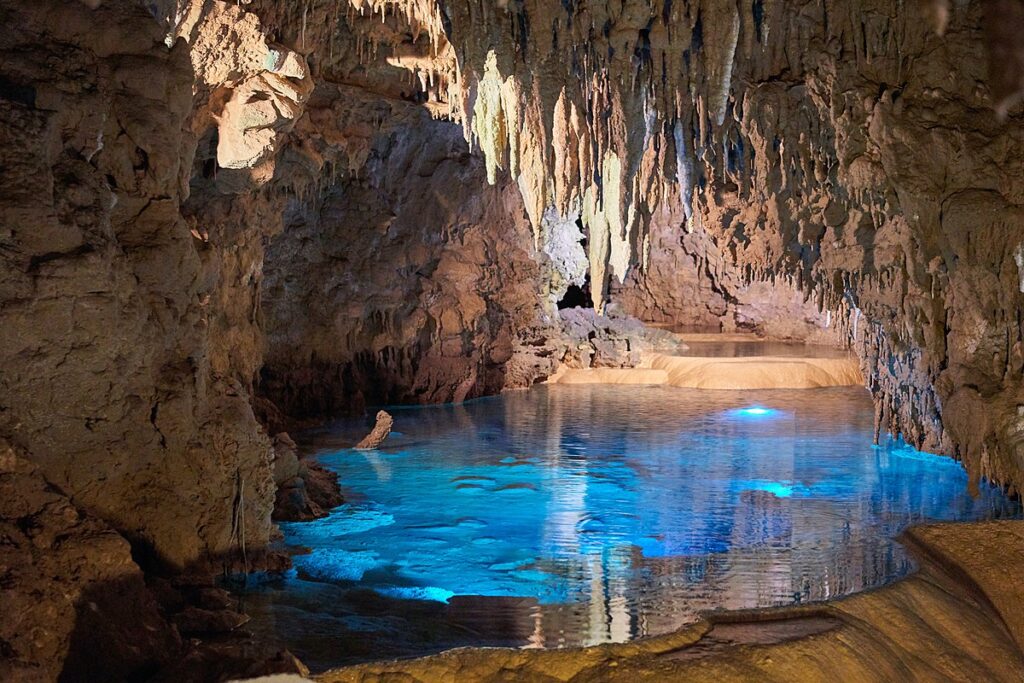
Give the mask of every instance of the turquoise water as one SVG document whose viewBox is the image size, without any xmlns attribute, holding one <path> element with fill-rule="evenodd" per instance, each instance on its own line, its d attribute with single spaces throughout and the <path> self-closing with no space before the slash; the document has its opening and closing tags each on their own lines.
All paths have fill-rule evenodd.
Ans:
<svg viewBox="0 0 1024 683">
<path fill-rule="evenodd" d="M 1019 505 L 986 485 L 976 499 L 968 495 L 966 474 L 954 460 L 918 452 L 898 441 L 872 446 L 872 403 L 863 389 L 735 392 L 628 386 L 551 386 L 450 406 L 392 410 L 397 431 L 378 452 L 359 452 L 348 449 L 369 427 L 362 419 L 304 435 L 304 445 L 340 475 L 348 503 L 319 521 L 281 525 L 288 543 L 311 549 L 294 557 L 295 573 L 279 585 L 264 589 L 254 613 L 287 639 L 302 639 L 312 620 L 333 613 L 306 657 L 329 665 L 352 658 L 331 646 L 331 629 L 385 636 L 398 620 L 409 619 L 400 599 L 419 600 L 426 622 L 453 625 L 444 642 L 412 643 L 395 654 L 408 654 L 455 644 L 505 644 L 551 647 L 623 640 L 670 631 L 694 620 L 701 610 L 764 607 L 833 598 L 889 582 L 910 572 L 914 564 L 894 537 L 910 523 L 938 520 L 976 520 L 1019 515 Z M 354 590 L 370 608 L 351 603 Z"/>
</svg>

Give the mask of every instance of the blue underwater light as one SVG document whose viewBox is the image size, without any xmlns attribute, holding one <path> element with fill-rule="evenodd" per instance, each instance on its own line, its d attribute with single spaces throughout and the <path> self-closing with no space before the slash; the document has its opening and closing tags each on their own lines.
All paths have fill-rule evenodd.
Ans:
<svg viewBox="0 0 1024 683">
<path fill-rule="evenodd" d="M 860 390 L 747 394 L 708 392 L 690 397 L 667 389 L 642 393 L 625 386 L 538 388 L 457 406 L 405 409 L 399 417 L 402 435 L 392 433 L 385 449 L 367 453 L 337 448 L 340 431 L 327 437 L 317 457 L 345 483 L 347 502 L 316 521 L 281 523 L 287 544 L 310 549 L 292 557 L 297 597 L 324 587 L 324 604 L 365 588 L 391 598 L 454 604 L 452 613 L 471 609 L 499 632 L 513 624 L 526 635 L 541 627 L 546 642 L 589 643 L 597 623 L 603 625 L 597 640 L 647 635 L 637 624 L 669 614 L 696 615 L 697 605 L 751 607 L 792 603 L 794 585 L 806 586 L 807 599 L 830 596 L 832 574 L 841 578 L 842 594 L 883 584 L 909 572 L 913 562 L 892 538 L 912 521 L 973 520 L 1020 516 L 1020 505 L 986 485 L 977 499 L 969 495 L 965 470 L 952 459 L 920 453 L 900 442 L 873 450 L 873 404 Z M 358 593 L 337 608 L 344 618 L 391 627 Z M 553 605 L 538 622 L 532 605 Z"/>
<path fill-rule="evenodd" d="M 735 417 L 744 418 L 770 418 L 778 415 L 779 411 L 774 409 L 764 407 L 756 405 L 730 410 L 728 414 Z"/>
<path fill-rule="evenodd" d="M 764 481 L 754 482 L 751 488 L 755 490 L 760 490 L 770 493 L 778 498 L 787 498 L 793 495 L 795 488 L 792 484 L 782 482 Z"/>
</svg>

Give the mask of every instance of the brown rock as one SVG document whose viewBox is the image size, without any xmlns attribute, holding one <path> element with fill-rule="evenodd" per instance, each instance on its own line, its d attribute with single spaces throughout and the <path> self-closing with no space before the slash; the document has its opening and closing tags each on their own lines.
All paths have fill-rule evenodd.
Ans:
<svg viewBox="0 0 1024 683">
<path fill-rule="evenodd" d="M 285 431 L 276 434 L 273 441 L 274 455 L 274 479 L 278 486 L 298 476 L 300 468 L 296 445 Z"/>
<path fill-rule="evenodd" d="M 38 469 L 0 440 L 0 538 L 0 602 L 3 606 L 0 633 L 3 652 L 0 661 L 0 681 L 55 681 L 60 674 L 65 680 L 120 680 L 148 674 L 178 653 L 182 645 L 171 627 L 158 613 L 156 602 L 147 589 L 140 569 L 132 560 L 128 543 L 105 523 L 83 513 L 44 481 Z"/>
<path fill-rule="evenodd" d="M 385 411 L 382 410 L 377 413 L 374 427 L 372 431 L 357 444 L 354 448 L 358 450 L 369 450 L 378 448 L 390 433 L 394 422 L 392 416 Z"/>
<path fill-rule="evenodd" d="M 227 609 L 205 609 L 190 605 L 180 612 L 174 615 L 172 621 L 183 635 L 222 633 L 231 631 L 248 622 L 251 618 L 246 615 Z"/>
<path fill-rule="evenodd" d="M 299 475 L 282 483 L 279 487 L 276 496 L 273 518 L 279 521 L 300 521 L 313 519 L 324 516 L 331 510 L 344 502 L 338 482 L 337 475 L 316 462 L 302 461 L 299 468 Z"/>
</svg>

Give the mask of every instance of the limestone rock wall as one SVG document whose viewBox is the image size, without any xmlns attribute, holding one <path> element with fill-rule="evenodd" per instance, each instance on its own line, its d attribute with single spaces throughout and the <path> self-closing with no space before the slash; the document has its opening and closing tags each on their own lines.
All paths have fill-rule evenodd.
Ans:
<svg viewBox="0 0 1024 683">
<path fill-rule="evenodd" d="M 831 311 L 820 309 L 816 301 L 784 277 L 748 281 L 707 231 L 686 231 L 684 213 L 660 209 L 650 218 L 649 250 L 643 268 L 632 268 L 624 282 L 610 281 L 608 298 L 615 309 L 643 320 L 687 330 L 723 332 L 752 331 L 765 338 L 838 346 L 845 346 L 848 342 L 845 326 L 833 323 Z"/>
<path fill-rule="evenodd" d="M 541 339 L 553 320 L 539 298 L 542 268 L 532 248 L 530 228 L 517 187 L 507 182 L 489 187 L 482 160 L 470 154 L 459 127 L 451 123 L 433 120 L 424 108 L 399 100 L 382 99 L 358 87 L 321 88 L 310 114 L 320 136 L 360 137 L 365 156 L 359 169 L 324 184 L 315 195 L 295 199 L 286 210 L 284 231 L 268 244 L 262 302 L 267 347 L 260 391 L 286 411 L 300 416 L 360 409 L 364 404 L 459 401 L 532 381 L 531 372 L 513 360 L 533 338 Z"/>
<path fill-rule="evenodd" d="M 81 509 L 107 521 L 133 541 L 142 558 L 179 567 L 238 548 L 243 528 L 253 546 L 269 534 L 270 443 L 258 430 L 247 399 L 244 372 L 220 358 L 234 353 L 230 343 L 212 336 L 211 328 L 225 313 L 209 305 L 221 292 L 222 259 L 211 258 L 183 216 L 195 143 L 190 123 L 193 106 L 193 70 L 185 44 L 168 51 L 162 29 L 143 8 L 128 2 L 106 3 L 93 10 L 82 3 L 6 3 L 0 11 L 5 87 L 0 110 L 6 145 L 0 181 L 3 189 L 0 288 L 0 434 L 28 453 L 46 478 Z"/>
<path fill-rule="evenodd" d="M 258 567 L 272 531 L 274 448 L 251 408 L 251 386 L 263 359 L 258 314 L 264 240 L 281 226 L 282 205 L 309 174 L 295 178 L 276 158 L 313 85 L 303 57 L 269 40 L 258 18 L 227 2 L 189 2 L 164 15 L 158 3 L 111 0 L 90 3 L 45 1 L 0 4 L 0 128 L 5 144 L 0 156 L 0 478 L 6 507 L 0 512 L 8 552 L 0 561 L 6 631 L 0 635 L 0 678 L 15 680 L 133 679 L 146 676 L 184 652 L 175 630 L 159 613 L 140 572 Z M 221 669 L 236 665 L 237 654 L 222 648 Z"/>
</svg>

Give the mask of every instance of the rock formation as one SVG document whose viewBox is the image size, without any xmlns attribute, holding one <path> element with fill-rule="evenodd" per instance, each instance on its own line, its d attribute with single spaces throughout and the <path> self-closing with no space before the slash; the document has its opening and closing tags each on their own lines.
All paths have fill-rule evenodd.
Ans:
<svg viewBox="0 0 1024 683">
<path fill-rule="evenodd" d="M 0 432 L 37 464 L 43 475 L 83 511 L 107 521 L 128 537 L 146 560 L 181 567 L 231 551 L 243 526 L 254 546 L 269 533 L 270 441 L 258 431 L 244 388 L 249 379 L 234 370 L 248 363 L 229 341 L 213 334 L 224 311 L 215 305 L 227 264 L 214 257 L 218 248 L 192 234 L 183 212 L 192 153 L 193 73 L 187 49 L 166 49 L 163 30 L 143 8 L 130 3 L 105 3 L 94 11 L 79 3 L 14 3 L 3 7 L 5 77 L 18 97 L 1 101 L 7 147 L 3 172 L 3 267 L 0 284 L 0 322 L 3 362 Z"/>
<path fill-rule="evenodd" d="M 326 515 L 329 510 L 343 503 L 339 488 L 337 475 L 324 467 L 320 463 L 299 457 L 297 446 L 286 432 L 281 432 L 274 436 L 274 479 L 277 489 L 272 519 L 280 521 L 294 521 L 314 519 Z"/>
<path fill-rule="evenodd" d="M 80 513 L 67 498 L 47 484 L 37 467 L 0 440 L 0 556 L 0 596 L 4 617 L 0 622 L 0 641 L 3 645 L 0 679 L 7 681 L 55 680 L 64 669 L 93 680 L 140 676 L 154 671 L 181 642 L 160 614 L 155 599 L 148 593 L 140 569 L 132 560 L 129 544 L 106 523 Z"/>
<path fill-rule="evenodd" d="M 354 449 L 361 450 L 370 450 L 375 449 L 380 446 L 390 433 L 394 422 L 392 415 L 382 410 L 377 412 L 376 421 L 373 430 L 356 445 Z"/>
<path fill-rule="evenodd" d="M 516 355 L 553 324 L 538 300 L 542 268 L 531 257 L 529 227 L 516 186 L 488 187 L 482 162 L 471 154 L 456 125 L 434 121 L 423 107 L 340 87 L 323 89 L 310 104 L 310 134 L 321 140 L 340 139 L 357 157 L 343 162 L 358 171 L 308 197 L 292 200 L 284 214 L 285 230 L 269 243 L 261 301 L 266 333 L 266 352 L 260 391 L 292 415 L 330 414 L 371 404 L 457 401 L 499 391 L 506 385 L 530 382 L 511 378 Z"/>
<path fill-rule="evenodd" d="M 566 365 L 548 379 L 548 383 L 569 384 L 642 384 L 665 385 L 683 388 L 733 390 L 822 388 L 836 386 L 863 386 L 863 378 L 855 360 L 851 358 L 810 358 L 765 356 L 728 358 L 687 357 L 647 353 L 635 367 L 617 369 L 603 368 L 588 370 L 569 369 Z"/>
</svg>

